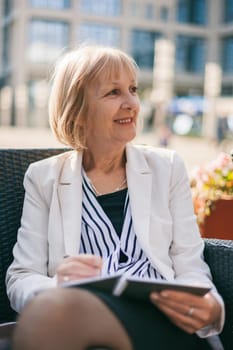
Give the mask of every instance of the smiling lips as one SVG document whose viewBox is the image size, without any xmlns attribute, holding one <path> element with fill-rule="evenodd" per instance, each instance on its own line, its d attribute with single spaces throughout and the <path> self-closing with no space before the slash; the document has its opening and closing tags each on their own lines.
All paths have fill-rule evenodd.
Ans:
<svg viewBox="0 0 233 350">
<path fill-rule="evenodd" d="M 133 120 L 133 118 L 125 118 L 127 119 L 122 119 L 114 120 L 114 122 L 121 124 L 127 124 L 132 122 Z"/>
</svg>

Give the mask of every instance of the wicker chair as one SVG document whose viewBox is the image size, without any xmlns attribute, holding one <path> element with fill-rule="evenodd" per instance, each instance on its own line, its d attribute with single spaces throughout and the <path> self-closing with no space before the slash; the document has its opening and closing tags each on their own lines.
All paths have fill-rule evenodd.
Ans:
<svg viewBox="0 0 233 350">
<path fill-rule="evenodd" d="M 12 249 L 16 240 L 17 230 L 20 224 L 20 220 L 24 195 L 23 182 L 24 174 L 29 164 L 32 162 L 66 151 L 68 149 L 2 149 L 0 152 L 0 323 L 14 321 L 16 318 L 16 314 L 11 308 L 5 290 L 5 275 L 8 267 L 12 260 Z M 213 276 L 214 281 L 225 302 L 226 308 L 226 322 L 221 337 L 225 350 L 233 349 L 233 251 L 233 241 L 229 241 L 212 239 L 205 239 L 205 258 L 210 266 Z"/>
</svg>

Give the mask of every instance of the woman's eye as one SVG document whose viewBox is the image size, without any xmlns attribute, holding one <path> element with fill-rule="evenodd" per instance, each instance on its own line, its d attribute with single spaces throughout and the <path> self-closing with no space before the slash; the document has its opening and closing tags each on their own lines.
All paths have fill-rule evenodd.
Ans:
<svg viewBox="0 0 233 350">
<path fill-rule="evenodd" d="M 130 88 L 130 91 L 133 93 L 137 93 L 138 89 L 138 87 L 136 86 L 134 86 Z"/>
<path fill-rule="evenodd" d="M 110 91 L 109 94 L 110 95 L 116 95 L 120 92 L 119 91 L 118 89 L 114 89 Z"/>
</svg>

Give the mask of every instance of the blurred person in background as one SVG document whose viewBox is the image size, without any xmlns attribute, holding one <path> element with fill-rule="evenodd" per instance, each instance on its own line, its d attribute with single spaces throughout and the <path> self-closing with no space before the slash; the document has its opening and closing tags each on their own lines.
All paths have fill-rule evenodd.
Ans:
<svg viewBox="0 0 233 350">
<path fill-rule="evenodd" d="M 24 179 L 25 197 L 21 223 L 13 253 L 15 258 L 8 270 L 6 279 L 8 295 L 12 306 L 20 315 L 14 336 L 13 349 L 29 350 L 90 349 L 93 345 L 122 350 L 170 349 L 172 345 L 176 349 L 211 349 L 205 338 L 222 331 L 224 321 L 224 303 L 212 282 L 211 273 L 203 258 L 204 243 L 200 236 L 194 215 L 188 177 L 182 160 L 174 151 L 134 145 L 130 142 L 135 139 L 140 105 L 137 90 L 137 67 L 133 59 L 118 49 L 85 46 L 66 54 L 56 66 L 50 98 L 49 110 L 51 126 L 60 141 L 70 146 L 72 150 L 30 165 Z M 113 275 L 118 272 L 144 279 L 176 281 L 188 284 L 208 284 L 212 290 L 203 297 L 187 293 L 168 290 L 158 293 L 152 293 L 148 301 L 138 301 L 124 297 L 116 297 L 101 291 L 62 287 L 64 282 L 100 276 Z"/>
<path fill-rule="evenodd" d="M 159 146 L 161 147 L 165 147 L 165 148 L 169 146 L 169 144 L 171 136 L 171 131 L 167 125 L 164 124 L 160 126 L 159 131 Z"/>
<path fill-rule="evenodd" d="M 223 116 L 225 117 L 218 117 L 217 120 L 217 140 L 218 144 L 220 144 L 222 140 L 223 141 L 227 134 L 228 127 L 227 126 L 227 117 Z"/>
</svg>

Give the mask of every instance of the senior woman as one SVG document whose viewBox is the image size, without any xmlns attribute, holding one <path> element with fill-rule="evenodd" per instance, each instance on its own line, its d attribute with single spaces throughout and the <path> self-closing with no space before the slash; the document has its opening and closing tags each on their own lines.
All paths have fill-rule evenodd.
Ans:
<svg viewBox="0 0 233 350">
<path fill-rule="evenodd" d="M 138 123 L 139 101 L 137 90 L 137 67 L 132 58 L 118 49 L 87 46 L 67 53 L 56 66 L 50 98 L 49 109 L 51 126 L 59 140 L 74 150 L 31 164 L 25 175 L 25 198 L 21 224 L 14 250 L 14 260 L 7 273 L 7 288 L 12 307 L 21 314 L 14 338 L 14 349 L 35 350 L 86 349 L 94 345 L 123 350 L 170 349 L 170 344 L 179 349 L 209 349 L 208 343 L 204 338 L 222 331 L 224 319 L 224 308 L 223 301 L 212 283 L 209 268 L 203 260 L 203 242 L 199 234 L 193 210 L 188 178 L 182 161 L 174 151 L 132 145 L 131 141 L 135 138 Z M 202 297 L 183 292 L 167 291 L 152 294 L 147 302 L 140 302 L 122 297 L 115 297 L 100 291 L 61 288 L 62 282 L 113 274 L 120 271 L 136 277 L 180 281 L 189 284 L 209 284 L 212 290 Z"/>
</svg>

